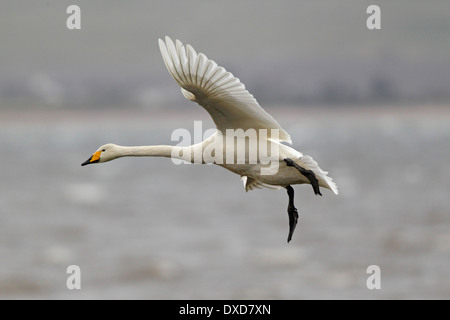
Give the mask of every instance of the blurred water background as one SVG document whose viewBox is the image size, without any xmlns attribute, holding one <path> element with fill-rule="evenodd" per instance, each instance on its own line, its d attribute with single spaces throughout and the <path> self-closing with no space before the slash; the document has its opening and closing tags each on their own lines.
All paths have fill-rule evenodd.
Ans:
<svg viewBox="0 0 450 320">
<path fill-rule="evenodd" d="M 67 30 L 65 10 L 71 1 L 0 1 L 0 244 L 0 299 L 40 298 L 73 299 L 83 298 L 196 299 L 258 298 L 287 299 L 333 298 L 395 299 L 450 298 L 450 237 L 449 232 L 450 142 L 450 6 L 447 1 L 378 1 L 382 11 L 382 30 L 370 31 L 365 26 L 369 1 L 231 1 L 226 3 L 214 1 L 95 1 L 77 1 L 82 13 L 82 30 Z M 214 127 L 206 112 L 184 98 L 166 70 L 156 40 L 165 35 L 181 39 L 234 73 L 292 136 L 294 147 L 314 157 L 338 184 L 340 196 L 324 191 L 324 197 L 316 197 L 309 186 L 296 186 L 296 204 L 301 216 L 293 241 L 287 245 L 286 191 L 260 190 L 244 193 L 239 177 L 218 167 L 193 165 L 174 166 L 169 159 L 122 159 L 106 164 L 80 167 L 98 146 L 108 142 L 126 145 L 170 144 L 171 133 L 178 128 L 193 130 L 195 120 L 203 120 L 203 129 Z M 66 268 L 75 263 L 82 270 L 82 290 L 68 290 Z M 368 290 L 366 268 L 375 263 L 382 271 L 382 290 Z"/>
</svg>

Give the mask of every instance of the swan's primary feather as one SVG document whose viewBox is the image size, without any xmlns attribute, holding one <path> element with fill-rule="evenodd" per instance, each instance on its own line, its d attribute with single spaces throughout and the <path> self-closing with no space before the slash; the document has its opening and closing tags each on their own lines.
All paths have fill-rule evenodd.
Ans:
<svg viewBox="0 0 450 320">
<path fill-rule="evenodd" d="M 272 116 L 262 109 L 254 97 L 246 90 L 244 85 L 238 79 L 201 53 L 197 54 L 190 45 L 184 46 L 178 39 L 175 43 L 167 36 L 165 42 L 159 39 L 159 46 L 167 69 L 181 87 L 183 95 L 188 99 L 198 103 L 207 110 L 216 125 L 217 129 L 225 133 L 225 129 L 256 129 L 279 129 L 279 138 L 269 135 L 272 139 L 292 143 L 289 135 Z"/>
</svg>

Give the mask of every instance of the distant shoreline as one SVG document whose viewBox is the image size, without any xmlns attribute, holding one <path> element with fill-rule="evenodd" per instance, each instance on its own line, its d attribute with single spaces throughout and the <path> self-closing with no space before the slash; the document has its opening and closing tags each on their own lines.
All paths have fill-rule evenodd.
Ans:
<svg viewBox="0 0 450 320">
<path fill-rule="evenodd" d="M 173 119 L 210 120 L 208 114 L 201 108 L 197 106 L 190 107 L 186 105 L 186 108 L 177 108 L 149 110 L 145 110 L 137 108 L 123 109 L 112 108 L 110 109 L 105 108 L 92 110 L 58 109 L 20 110 L 0 110 L 0 124 L 14 123 L 59 122 L 71 123 L 75 122 L 120 121 L 126 120 L 133 121 L 140 121 L 144 122 L 148 119 L 155 119 L 168 120 Z M 367 117 L 381 117 L 390 116 L 410 118 L 422 117 L 425 118 L 450 118 L 450 105 L 397 105 L 393 106 L 334 106 L 330 107 L 320 106 L 306 106 L 298 107 L 292 106 L 270 107 L 264 108 L 277 119 L 290 118 L 298 116 L 300 120 L 306 118 L 315 118 L 319 117 L 340 119 L 338 118 L 359 117 L 363 119 Z"/>
</svg>

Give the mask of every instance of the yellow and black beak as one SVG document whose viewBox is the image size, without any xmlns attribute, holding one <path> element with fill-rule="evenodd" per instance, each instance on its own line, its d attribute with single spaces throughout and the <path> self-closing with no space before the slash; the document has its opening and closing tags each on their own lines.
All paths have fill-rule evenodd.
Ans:
<svg viewBox="0 0 450 320">
<path fill-rule="evenodd" d="M 87 160 L 80 165 L 83 166 L 94 163 L 98 163 L 100 159 L 101 151 L 97 151 Z"/>
</svg>

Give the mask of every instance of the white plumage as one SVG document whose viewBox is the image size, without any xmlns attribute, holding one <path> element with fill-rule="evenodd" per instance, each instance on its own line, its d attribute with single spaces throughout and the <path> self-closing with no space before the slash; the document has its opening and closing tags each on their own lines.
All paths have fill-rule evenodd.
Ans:
<svg viewBox="0 0 450 320">
<path fill-rule="evenodd" d="M 178 39 L 175 43 L 167 36 L 165 42 L 159 38 L 159 47 L 166 66 L 169 72 L 181 87 L 181 91 L 186 98 L 197 103 L 207 110 L 218 129 L 224 134 L 226 129 L 269 129 L 278 129 L 279 135 L 278 139 L 268 136 L 271 141 L 291 143 L 291 137 L 279 124 L 276 120 L 261 107 L 253 96 L 238 79 L 201 53 L 197 54 L 190 45 L 184 46 Z M 306 183 L 310 182 L 292 168 L 285 168 L 294 177 L 298 175 L 298 180 L 286 179 L 284 169 L 285 164 L 281 163 L 284 158 L 291 157 L 298 160 L 299 164 L 312 171 L 316 174 L 320 185 L 338 193 L 336 185 L 310 156 L 304 156 L 299 152 L 280 143 L 280 172 L 274 177 L 250 176 L 244 180 L 246 191 L 264 187 L 285 186 L 291 184 Z M 246 178 L 250 173 L 248 168 L 223 165 L 226 168 Z M 251 172 L 257 171 L 261 168 L 257 165 L 252 168 Z"/>
</svg>

